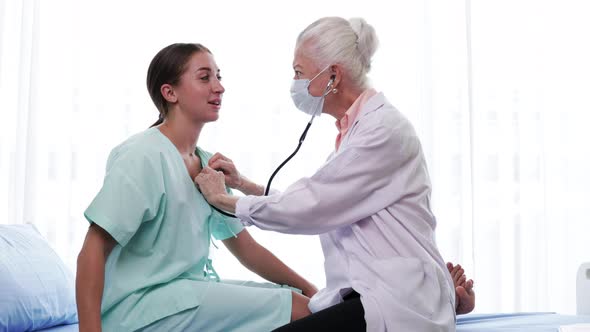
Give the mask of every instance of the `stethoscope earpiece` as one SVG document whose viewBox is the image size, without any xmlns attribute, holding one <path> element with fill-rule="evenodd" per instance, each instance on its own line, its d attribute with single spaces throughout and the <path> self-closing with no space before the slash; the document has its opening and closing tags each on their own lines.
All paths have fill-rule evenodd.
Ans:
<svg viewBox="0 0 590 332">
<path fill-rule="evenodd" d="M 333 75 L 330 77 L 329 86 L 331 86 L 334 82 L 336 77 L 337 76 Z"/>
</svg>

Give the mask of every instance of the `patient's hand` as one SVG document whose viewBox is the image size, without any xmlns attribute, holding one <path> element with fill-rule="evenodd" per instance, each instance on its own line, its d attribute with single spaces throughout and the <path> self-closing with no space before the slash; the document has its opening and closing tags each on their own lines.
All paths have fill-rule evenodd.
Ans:
<svg viewBox="0 0 590 332">
<path fill-rule="evenodd" d="M 474 283 L 472 279 L 467 280 L 463 270 L 459 264 L 455 265 L 454 266 L 451 262 L 447 263 L 447 268 L 451 274 L 453 281 L 455 289 L 456 303 L 456 314 L 465 314 L 470 312 L 474 309 L 475 303 L 475 294 L 473 290 L 473 285 Z"/>
<path fill-rule="evenodd" d="M 225 183 L 230 187 L 239 190 L 242 186 L 243 179 L 237 169 L 232 160 L 221 154 L 222 153 L 217 152 L 209 159 L 208 166 L 213 169 L 219 171 L 223 172 L 225 179 Z"/>
<path fill-rule="evenodd" d="M 307 287 L 304 289 L 302 289 L 302 294 L 309 298 L 313 297 L 318 291 L 317 287 L 314 285 L 310 283 L 309 283 Z"/>
</svg>

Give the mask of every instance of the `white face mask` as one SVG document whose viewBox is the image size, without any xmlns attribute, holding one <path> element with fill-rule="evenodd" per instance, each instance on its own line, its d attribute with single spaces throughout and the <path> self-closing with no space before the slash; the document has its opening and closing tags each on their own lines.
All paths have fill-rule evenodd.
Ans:
<svg viewBox="0 0 590 332">
<path fill-rule="evenodd" d="M 322 96 L 317 97 L 310 94 L 308 89 L 311 82 L 327 69 L 331 66 L 327 66 L 311 79 L 293 79 L 290 91 L 292 99 L 296 107 L 301 111 L 307 114 L 319 116 L 322 112 L 325 95 L 329 92 L 329 88 L 332 84 L 332 80 L 327 84 L 326 91 Z"/>
</svg>

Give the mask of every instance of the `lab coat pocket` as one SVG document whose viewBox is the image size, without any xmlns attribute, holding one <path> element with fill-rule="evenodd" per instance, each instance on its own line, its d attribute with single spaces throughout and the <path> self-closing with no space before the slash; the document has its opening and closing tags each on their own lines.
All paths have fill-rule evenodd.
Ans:
<svg viewBox="0 0 590 332">
<path fill-rule="evenodd" d="M 372 288 L 373 293 L 382 294 L 382 304 L 393 309 L 401 304 L 411 311 L 419 314 L 430 319 L 433 315 L 440 303 L 441 289 L 437 286 L 435 271 L 433 267 L 416 258 L 400 257 L 379 259 L 374 262 L 371 267 L 375 282 L 369 284 L 369 288 Z"/>
</svg>

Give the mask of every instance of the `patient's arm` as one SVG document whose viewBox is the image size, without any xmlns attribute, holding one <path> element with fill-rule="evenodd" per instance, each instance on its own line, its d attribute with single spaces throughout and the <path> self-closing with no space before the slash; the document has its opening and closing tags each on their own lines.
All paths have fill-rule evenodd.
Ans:
<svg viewBox="0 0 590 332">
<path fill-rule="evenodd" d="M 216 153 L 209 159 L 208 166 L 218 171 L 223 171 L 225 178 L 225 184 L 234 189 L 236 189 L 247 195 L 251 195 L 262 196 L 264 193 L 264 186 L 256 184 L 239 173 L 233 161 L 220 153 Z"/>
<path fill-rule="evenodd" d="M 248 269 L 265 279 L 275 283 L 288 285 L 302 290 L 304 295 L 311 297 L 317 292 L 317 288 L 286 265 L 268 250 L 255 241 L 245 228 L 235 237 L 224 240 L 224 244 L 235 257 Z"/>
<path fill-rule="evenodd" d="M 93 223 L 89 228 L 77 261 L 76 288 L 76 298 L 79 320 L 79 331 L 83 332 L 96 331 L 101 331 L 101 302 L 103 293 L 105 264 L 108 256 L 116 244 L 116 241 L 105 231 L 100 227 Z"/>
</svg>

